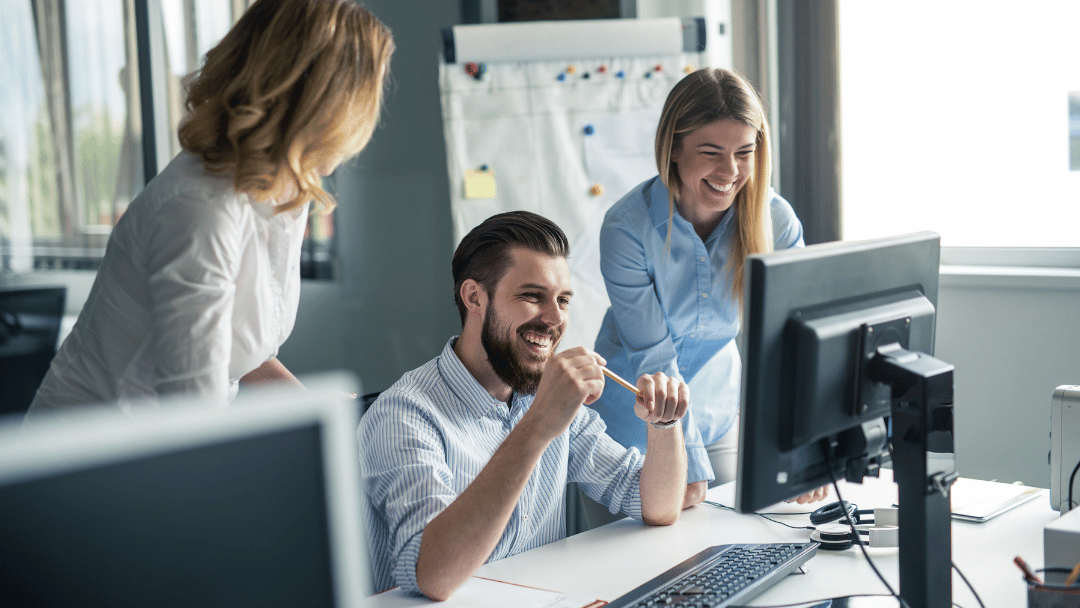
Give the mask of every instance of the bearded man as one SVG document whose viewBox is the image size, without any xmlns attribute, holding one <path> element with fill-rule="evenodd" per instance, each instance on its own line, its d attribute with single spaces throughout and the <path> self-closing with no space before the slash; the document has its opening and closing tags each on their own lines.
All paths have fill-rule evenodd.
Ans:
<svg viewBox="0 0 1080 608">
<path fill-rule="evenodd" d="M 639 377 L 635 412 L 647 429 L 647 454 L 623 447 L 605 433 L 605 424 L 588 406 L 604 392 L 603 358 L 582 346 L 555 353 L 567 325 L 572 293 L 569 282 L 568 241 L 553 222 L 533 213 L 518 211 L 495 215 L 472 230 L 460 243 L 453 258 L 455 298 L 462 321 L 461 335 L 450 339 L 440 356 L 406 375 L 379 396 L 361 420 L 358 436 L 368 507 L 368 526 L 377 590 L 396 586 L 440 601 L 449 597 L 480 566 L 565 537 L 565 495 L 567 482 L 575 482 L 595 501 L 649 525 L 668 525 L 676 522 L 684 502 L 686 457 L 679 420 L 687 411 L 687 385 L 661 373 Z"/>
</svg>

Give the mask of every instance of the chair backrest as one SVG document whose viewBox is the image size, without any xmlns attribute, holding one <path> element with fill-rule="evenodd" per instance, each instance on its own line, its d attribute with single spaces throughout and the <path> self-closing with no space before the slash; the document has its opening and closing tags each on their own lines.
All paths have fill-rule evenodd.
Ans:
<svg viewBox="0 0 1080 608">
<path fill-rule="evenodd" d="M 65 308 L 66 287 L 36 287 L 0 290 L 0 414 L 21 413 L 27 410 L 56 352 L 58 338 Z"/>
<path fill-rule="evenodd" d="M 369 393 L 364 395 L 360 398 L 360 407 L 359 414 L 362 416 L 368 409 L 371 405 L 378 397 L 382 393 L 380 392 Z"/>
</svg>

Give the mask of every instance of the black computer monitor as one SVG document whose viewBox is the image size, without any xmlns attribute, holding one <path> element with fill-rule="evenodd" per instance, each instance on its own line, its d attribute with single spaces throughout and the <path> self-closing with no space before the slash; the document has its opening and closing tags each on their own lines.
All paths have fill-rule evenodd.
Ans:
<svg viewBox="0 0 1080 608">
<path fill-rule="evenodd" d="M 940 585 L 950 588 L 948 489 L 956 472 L 933 469 L 953 460 L 927 458 L 930 451 L 952 451 L 952 366 L 933 358 L 941 240 L 937 234 L 927 232 L 865 241 L 837 242 L 750 256 L 746 267 L 744 326 L 739 345 L 744 361 L 736 508 L 743 513 L 755 511 L 842 479 L 858 482 L 891 461 L 900 490 L 901 554 L 901 592 L 912 606 L 930 605 L 906 597 L 940 592 Z M 930 548 L 944 553 L 918 565 Z M 920 575 L 909 574 L 905 589 L 905 567 L 922 568 Z M 925 491 L 937 483 L 942 492 Z"/>
<path fill-rule="evenodd" d="M 166 403 L 159 411 L 140 412 L 134 421 L 103 412 L 78 415 L 30 429 L 6 429 L 0 437 L 0 603 L 6 606 L 353 606 L 372 590 L 361 517 L 363 507 L 355 440 L 356 407 L 343 397 L 354 383 L 331 383 L 342 388 L 305 391 L 271 389 L 238 398 L 231 408 L 209 408 L 197 402 Z"/>
<path fill-rule="evenodd" d="M 23 288 L 0 289 L 0 414 L 23 413 L 29 408 L 34 396 L 46 373 L 55 354 L 65 308 L 66 287 L 33 287 Z"/>
</svg>

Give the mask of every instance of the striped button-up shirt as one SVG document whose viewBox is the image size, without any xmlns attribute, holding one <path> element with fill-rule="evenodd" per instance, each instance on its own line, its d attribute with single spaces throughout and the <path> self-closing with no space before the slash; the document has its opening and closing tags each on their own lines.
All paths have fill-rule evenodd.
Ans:
<svg viewBox="0 0 1080 608">
<path fill-rule="evenodd" d="M 358 431 L 359 450 L 368 502 L 367 527 L 377 591 L 396 586 L 417 595 L 416 566 L 424 528 L 472 482 L 532 403 L 534 396 L 514 394 L 509 405 L 493 398 L 467 370 L 452 349 L 457 338 L 452 338 L 438 357 L 406 375 L 381 395 L 362 418 Z M 550 443 L 517 501 L 517 505 L 489 561 L 505 558 L 565 537 L 565 490 L 567 482 L 577 482 L 588 497 L 641 521 L 639 481 L 644 457 L 636 448 L 625 449 L 606 434 L 604 423 L 591 408 L 581 407 L 567 431 Z"/>
</svg>

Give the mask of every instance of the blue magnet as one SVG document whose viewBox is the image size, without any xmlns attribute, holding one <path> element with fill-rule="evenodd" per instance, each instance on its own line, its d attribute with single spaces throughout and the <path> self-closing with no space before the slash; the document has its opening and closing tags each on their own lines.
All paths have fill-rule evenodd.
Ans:
<svg viewBox="0 0 1080 608">
<path fill-rule="evenodd" d="M 587 135 L 592 135 L 595 131 L 594 127 L 591 125 L 586 125 L 583 130 L 586 136 Z"/>
</svg>

